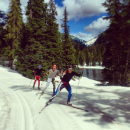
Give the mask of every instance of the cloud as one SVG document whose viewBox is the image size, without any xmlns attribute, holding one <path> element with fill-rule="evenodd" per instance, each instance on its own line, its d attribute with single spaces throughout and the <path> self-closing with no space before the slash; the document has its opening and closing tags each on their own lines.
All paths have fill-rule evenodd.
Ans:
<svg viewBox="0 0 130 130">
<path fill-rule="evenodd" d="M 0 1 L 0 10 L 7 12 L 9 4 L 9 0 L 4 0 Z"/>
<path fill-rule="evenodd" d="M 102 32 L 106 30 L 109 26 L 110 25 L 110 21 L 108 20 L 103 20 L 103 17 L 99 18 L 95 21 L 94 21 L 88 26 L 84 28 L 85 31 L 93 34 L 93 35 L 97 35 Z"/>
<path fill-rule="evenodd" d="M 61 20 L 63 17 L 64 8 L 67 7 L 68 17 L 69 20 L 73 19 L 78 20 L 81 18 L 90 17 L 90 16 L 99 15 L 101 13 L 107 12 L 105 11 L 105 7 L 102 6 L 102 3 L 106 0 L 89 0 L 91 1 L 87 0 L 63 0 L 62 3 L 63 3 L 63 7 L 61 7 L 57 5 L 56 4 L 58 14 L 57 19 L 58 23 L 61 23 Z M 7 11 L 9 8 L 9 0 L 3 0 L 1 1 L 0 2 L 0 9 L 7 12 Z M 30 0 L 21 0 L 21 7 L 24 19 L 26 17 L 25 14 L 25 6 L 27 6 L 27 2 Z M 50 0 L 45 0 L 46 3 L 50 2 L 48 1 Z"/>
<path fill-rule="evenodd" d="M 90 17 L 90 16 L 99 15 L 101 13 L 107 12 L 105 11 L 105 7 L 102 6 L 102 3 L 106 0 L 89 0 L 91 1 L 87 0 L 63 0 L 63 7 L 61 7 L 57 5 L 56 4 L 58 14 L 57 18 L 59 22 L 63 17 L 64 6 L 65 7 L 67 7 L 68 17 L 69 20 L 73 19 L 77 20 L 81 18 Z M 9 0 L 3 0 L 1 1 L 0 2 L 0 9 L 7 12 L 7 11 L 9 7 Z M 22 13 L 25 14 L 25 6 L 27 6 L 27 2 L 30 0 L 21 0 L 21 3 Z M 49 3 L 49 0 L 45 0 L 45 2 Z"/>
<path fill-rule="evenodd" d="M 100 15 L 102 13 L 106 13 L 105 9 L 106 11 L 105 7 L 102 6 L 102 3 L 106 1 L 104 0 L 90 0 L 92 1 L 84 0 L 63 0 L 62 5 L 63 3 L 63 7 L 61 7 L 57 5 L 56 4 L 58 15 L 56 18 L 57 18 L 57 22 L 60 24 L 62 23 L 61 18 L 62 20 L 64 16 L 63 15 L 65 6 L 67 9 L 68 15 L 68 19 L 69 21 L 73 19 L 76 21 L 77 21 L 82 18 L 89 17 L 97 15 Z"/>
<path fill-rule="evenodd" d="M 68 15 L 69 20 L 73 19 L 77 20 L 81 18 L 90 17 L 90 16 L 99 15 L 101 13 L 105 13 L 106 11 L 104 10 L 106 10 L 104 6 L 102 6 L 102 3 L 106 1 L 104 0 L 65 0 L 61 3 L 63 3 L 63 8 L 66 7 L 67 9 L 67 13 L 68 11 L 69 17 Z M 60 12 L 59 16 L 61 14 Z"/>
<path fill-rule="evenodd" d="M 108 20 L 103 20 L 103 17 L 102 17 L 100 18 L 99 18 L 95 21 L 94 21 L 89 25 L 84 28 L 84 31 L 85 29 L 86 33 L 78 32 L 80 33 L 72 33 L 71 35 L 75 36 L 86 41 L 88 41 L 96 37 L 101 33 L 106 30 L 109 26 L 110 25 L 110 21 Z"/>
</svg>

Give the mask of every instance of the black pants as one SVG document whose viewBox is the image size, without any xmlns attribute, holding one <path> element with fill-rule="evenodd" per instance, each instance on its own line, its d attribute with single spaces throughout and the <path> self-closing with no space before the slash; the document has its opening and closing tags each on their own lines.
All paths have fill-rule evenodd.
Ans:
<svg viewBox="0 0 130 130">
<path fill-rule="evenodd" d="M 63 83 L 59 89 L 59 87 L 58 85 L 56 92 L 52 95 L 54 96 L 58 94 L 63 88 L 67 88 L 65 89 L 67 90 L 69 94 L 68 93 L 68 98 L 67 102 L 70 102 L 71 96 L 72 96 L 71 91 L 71 87 L 69 83 Z"/>
<path fill-rule="evenodd" d="M 55 93 L 55 79 L 53 77 L 52 81 L 53 87 L 53 93 Z"/>
</svg>

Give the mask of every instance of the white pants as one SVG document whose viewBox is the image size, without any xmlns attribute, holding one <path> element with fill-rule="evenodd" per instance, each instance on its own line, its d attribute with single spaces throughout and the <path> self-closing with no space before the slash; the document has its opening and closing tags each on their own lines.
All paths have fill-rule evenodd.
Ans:
<svg viewBox="0 0 130 130">
<path fill-rule="evenodd" d="M 45 91 L 49 85 L 53 80 L 52 78 L 48 78 L 46 85 L 43 91 Z M 55 83 L 53 81 L 53 88 L 55 92 Z"/>
</svg>

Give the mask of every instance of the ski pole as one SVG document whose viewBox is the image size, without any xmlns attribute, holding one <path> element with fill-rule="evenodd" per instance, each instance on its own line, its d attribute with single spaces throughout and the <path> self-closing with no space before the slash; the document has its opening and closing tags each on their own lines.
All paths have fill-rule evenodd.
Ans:
<svg viewBox="0 0 130 130">
<path fill-rule="evenodd" d="M 77 90 L 80 82 L 80 78 L 79 80 L 78 85 L 76 89 L 76 92 L 74 96 L 73 101 L 74 103 L 74 100 L 77 94 Z"/>
<path fill-rule="evenodd" d="M 74 100 L 77 94 L 77 90 L 79 86 L 80 80 L 82 77 L 81 75 L 81 78 L 80 78 L 77 86 L 75 96 L 74 94 L 73 103 L 74 101 Z M 82 74 L 83 76 L 83 72 L 82 70 Z"/>
<path fill-rule="evenodd" d="M 33 80 L 33 75 L 29 86 L 29 89 Z M 35 76 L 35 75 L 34 74 L 34 76 Z"/>
<path fill-rule="evenodd" d="M 31 85 L 31 84 L 33 80 L 32 78 L 29 86 L 30 89 Z"/>
</svg>

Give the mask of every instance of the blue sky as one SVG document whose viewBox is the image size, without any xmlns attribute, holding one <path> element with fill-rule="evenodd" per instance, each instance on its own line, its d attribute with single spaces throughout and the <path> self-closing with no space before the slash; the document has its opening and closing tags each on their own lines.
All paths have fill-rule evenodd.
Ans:
<svg viewBox="0 0 130 130">
<path fill-rule="evenodd" d="M 58 6 L 63 6 L 62 2 L 64 1 L 62 0 L 54 0 L 57 5 L 58 3 Z"/>
<path fill-rule="evenodd" d="M 102 6 L 102 3 L 106 0 L 54 0 L 56 4 L 58 14 L 57 19 L 57 21 L 59 24 L 60 25 L 62 21 L 61 20 L 63 17 L 63 13 L 65 6 L 67 9 L 69 22 L 68 24 L 70 27 L 70 34 L 76 36 L 81 39 L 88 41 L 99 35 L 102 32 L 109 26 L 109 21 L 107 20 L 103 20 L 102 17 L 107 16 L 107 13 L 105 7 Z M 9 0 L 0 0 L 0 9 L 7 12 L 8 8 L 9 8 Z M 25 8 L 27 5 L 28 0 L 21 0 L 21 6 L 23 13 L 24 14 L 25 10 Z M 59 25 L 59 29 L 62 33 L 62 30 L 60 26 Z M 45 0 L 45 2 L 49 3 L 49 0 Z M 27 16 L 23 15 L 24 20 L 26 17 Z"/>
<path fill-rule="evenodd" d="M 65 6 L 69 15 L 69 21 L 68 25 L 70 26 L 70 34 L 71 34 L 80 38 L 84 40 L 88 41 L 99 35 L 102 32 L 109 26 L 109 21 L 101 19 L 103 18 L 101 17 L 107 16 L 107 13 L 105 7 L 102 6 L 102 3 L 106 1 L 104 0 L 69 0 L 55 0 L 55 4 L 56 2 L 59 15 L 58 13 L 58 19 L 62 17 L 63 17 L 63 11 Z M 58 21 L 59 23 L 61 22 L 59 21 Z"/>
</svg>

